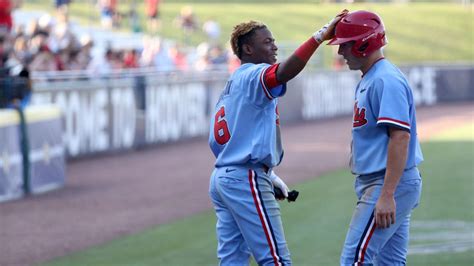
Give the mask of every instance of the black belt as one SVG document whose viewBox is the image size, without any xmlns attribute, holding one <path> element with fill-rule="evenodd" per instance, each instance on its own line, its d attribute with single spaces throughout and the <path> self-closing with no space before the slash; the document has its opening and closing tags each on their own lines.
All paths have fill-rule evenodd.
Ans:
<svg viewBox="0 0 474 266">
<path fill-rule="evenodd" d="M 357 176 L 360 178 L 371 178 L 383 176 L 385 175 L 386 169 L 385 169 L 375 172 L 367 174 L 363 174 Z"/>
<path fill-rule="evenodd" d="M 262 163 L 253 164 L 249 163 L 245 164 L 239 164 L 221 165 L 219 166 L 215 165 L 216 168 L 227 167 L 243 167 L 250 168 L 255 170 L 260 169 L 264 171 L 265 173 L 269 174 L 271 168 L 266 165 Z"/>
<path fill-rule="evenodd" d="M 265 173 L 269 174 L 269 172 L 271 169 L 266 165 L 262 163 L 258 163 L 256 164 L 249 164 L 249 168 L 250 167 L 255 169 L 258 168 L 262 169 Z"/>
</svg>

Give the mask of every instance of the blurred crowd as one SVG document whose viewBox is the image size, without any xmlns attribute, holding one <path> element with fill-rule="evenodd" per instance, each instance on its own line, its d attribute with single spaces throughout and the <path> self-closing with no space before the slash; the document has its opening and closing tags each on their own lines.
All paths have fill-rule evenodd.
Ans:
<svg viewBox="0 0 474 266">
<path fill-rule="evenodd" d="M 116 49 L 108 48 L 105 52 L 105 57 L 99 56 L 90 60 L 90 62 L 85 69 L 90 73 L 105 74 L 113 70 L 121 69 L 140 68 L 152 68 L 161 71 L 201 71 L 226 68 L 231 71 L 239 65 L 240 61 L 226 49 L 219 44 L 210 44 L 206 42 L 200 44 L 196 47 L 187 47 L 179 42 L 165 40 L 159 37 L 155 37 L 145 36 L 143 40 L 143 49 Z"/>
<path fill-rule="evenodd" d="M 1 58 L 0 67 L 13 69 L 22 66 L 32 72 L 53 71 L 72 71 L 81 70 L 86 71 L 92 75 L 105 74 L 115 70 L 146 67 L 166 71 L 183 71 L 196 70 L 201 71 L 216 68 L 227 68 L 231 71 L 239 65 L 238 59 L 230 52 L 230 48 L 221 46 L 218 41 L 220 30 L 218 23 L 210 20 L 204 22 L 201 29 L 191 7 L 185 6 L 173 22 L 175 26 L 181 28 L 185 36 L 190 36 L 194 31 L 202 30 L 208 35 L 208 40 L 196 46 L 189 45 L 187 39 L 175 41 L 161 39 L 158 33 L 144 35 L 142 47 L 129 48 L 115 46 L 112 39 L 99 54 L 93 52 L 95 43 L 91 36 L 86 34 L 79 36 L 73 31 L 68 18 L 70 0 L 55 0 L 57 14 L 46 14 L 23 25 L 16 25 L 11 19 L 11 11 L 19 7 L 18 0 L 4 0 L 0 0 L 0 8 L 3 3 L 10 2 L 10 8 L 1 8 L 0 17 L 0 54 Z M 113 27 L 118 19 L 116 13 L 117 0 L 99 0 L 97 3 L 101 9 L 102 22 L 104 27 Z M 146 0 L 150 31 L 156 31 L 160 26 L 158 0 Z M 9 19 L 8 23 L 2 23 L 2 18 L 8 17 L 2 11 L 8 10 Z"/>
<path fill-rule="evenodd" d="M 0 52 L 5 66 L 25 65 L 33 72 L 42 71 L 87 70 L 93 73 L 102 73 L 114 69 L 149 67 L 155 67 L 160 70 L 203 70 L 230 63 L 232 57 L 228 50 L 217 43 L 204 42 L 195 47 L 188 47 L 178 42 L 171 41 L 156 37 L 144 36 L 142 48 L 113 48 L 112 44 L 108 45 L 103 53 L 98 55 L 91 53 L 95 43 L 89 35 L 76 36 L 71 30 L 67 23 L 52 23 L 51 16 L 44 16 L 37 20 L 33 21 L 25 27 L 21 26 L 17 27 L 12 31 L 0 36 Z"/>
</svg>

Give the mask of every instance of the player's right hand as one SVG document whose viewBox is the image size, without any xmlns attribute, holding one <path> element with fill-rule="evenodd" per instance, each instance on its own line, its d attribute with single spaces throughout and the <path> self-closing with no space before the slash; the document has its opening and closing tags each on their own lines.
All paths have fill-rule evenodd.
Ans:
<svg viewBox="0 0 474 266">
<path fill-rule="evenodd" d="M 325 41 L 333 38 L 334 36 L 335 31 L 335 27 L 340 20 L 345 16 L 346 16 L 349 11 L 347 9 L 343 9 L 338 15 L 325 25 L 319 30 L 313 34 L 313 38 L 320 44 Z"/>
<path fill-rule="evenodd" d="M 274 186 L 279 188 L 282 192 L 285 198 L 289 197 L 288 196 L 289 189 L 287 185 L 283 182 L 283 180 L 272 171 L 270 178 Z"/>
</svg>

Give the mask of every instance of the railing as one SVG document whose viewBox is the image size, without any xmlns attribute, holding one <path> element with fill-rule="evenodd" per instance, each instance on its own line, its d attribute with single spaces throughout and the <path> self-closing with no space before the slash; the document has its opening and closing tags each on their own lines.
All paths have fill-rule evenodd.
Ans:
<svg viewBox="0 0 474 266">
<path fill-rule="evenodd" d="M 118 69 L 112 70 L 108 73 L 104 74 L 98 74 L 90 73 L 86 70 L 64 71 L 56 71 L 34 72 L 32 74 L 32 80 L 36 83 L 47 82 L 79 80 L 109 79 L 124 78 L 130 78 L 148 76 L 161 76 L 170 78 L 174 77 L 192 79 L 197 79 L 205 77 L 210 79 L 216 78 L 216 74 L 227 76 L 230 74 L 227 69 L 227 65 L 217 65 L 204 71 L 188 70 L 190 71 L 171 70 L 160 70 L 155 67 L 149 67 L 129 69 Z"/>
</svg>

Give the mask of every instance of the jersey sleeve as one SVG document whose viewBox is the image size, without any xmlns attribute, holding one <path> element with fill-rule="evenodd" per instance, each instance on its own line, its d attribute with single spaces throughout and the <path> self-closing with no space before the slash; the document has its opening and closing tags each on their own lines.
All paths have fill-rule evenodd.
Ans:
<svg viewBox="0 0 474 266">
<path fill-rule="evenodd" d="M 411 128 L 410 121 L 410 103 L 409 105 L 410 91 L 406 84 L 402 81 L 395 78 L 389 78 L 387 79 L 379 79 L 374 82 L 373 94 L 374 98 L 371 105 L 373 106 L 377 121 L 377 126 L 396 127 L 409 132 Z"/>
<path fill-rule="evenodd" d="M 270 99 L 283 96 L 286 91 L 286 84 L 280 84 L 277 79 L 276 77 L 276 73 L 280 64 L 275 64 L 268 67 L 262 71 L 261 76 L 261 84 L 267 97 Z"/>
<path fill-rule="evenodd" d="M 247 95 L 255 104 L 260 106 L 265 104 L 274 99 L 283 96 L 286 92 L 286 83 L 282 84 L 279 83 L 276 78 L 276 72 L 278 68 L 279 64 L 270 65 L 266 64 L 258 64 L 253 67 L 248 74 L 248 78 L 250 79 L 250 85 L 248 88 Z"/>
</svg>

